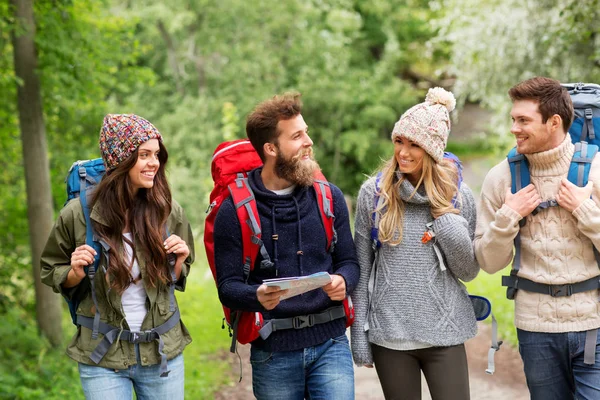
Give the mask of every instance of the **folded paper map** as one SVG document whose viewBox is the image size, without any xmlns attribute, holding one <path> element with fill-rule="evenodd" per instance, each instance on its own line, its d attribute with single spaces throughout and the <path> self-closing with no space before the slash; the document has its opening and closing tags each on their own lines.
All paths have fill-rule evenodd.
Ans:
<svg viewBox="0 0 600 400">
<path fill-rule="evenodd" d="M 308 276 L 292 277 L 269 279 L 264 280 L 263 283 L 270 287 L 278 287 L 283 290 L 289 290 L 285 295 L 281 296 L 281 301 L 288 298 L 310 291 L 325 286 L 331 282 L 331 276 L 326 272 L 320 272 Z"/>
</svg>

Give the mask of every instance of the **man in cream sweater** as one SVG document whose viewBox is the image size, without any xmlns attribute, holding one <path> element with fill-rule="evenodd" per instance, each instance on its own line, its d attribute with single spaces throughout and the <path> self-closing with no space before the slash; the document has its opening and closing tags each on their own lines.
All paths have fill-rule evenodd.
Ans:
<svg viewBox="0 0 600 400">
<path fill-rule="evenodd" d="M 511 132 L 515 137 L 518 153 L 525 155 L 529 165 L 531 184 L 512 194 L 509 164 L 506 159 L 490 170 L 483 183 L 479 207 L 480 212 L 474 242 L 476 256 L 482 269 L 491 274 L 500 271 L 513 261 L 515 237 L 520 236 L 520 268 L 514 272 L 519 281 L 515 297 L 515 323 L 528 386 L 532 399 L 600 399 L 600 360 L 597 349 L 600 318 L 598 283 L 599 267 L 594 254 L 594 246 L 600 249 L 600 159 L 598 155 L 592 162 L 588 185 L 579 187 L 565 179 L 575 150 L 568 130 L 574 118 L 573 106 L 568 92 L 554 79 L 536 77 L 520 83 L 510 89 L 509 94 L 513 103 L 511 115 L 513 121 Z M 538 204 L 555 199 L 558 205 L 533 213 Z M 586 286 L 577 283 L 587 281 Z"/>
</svg>

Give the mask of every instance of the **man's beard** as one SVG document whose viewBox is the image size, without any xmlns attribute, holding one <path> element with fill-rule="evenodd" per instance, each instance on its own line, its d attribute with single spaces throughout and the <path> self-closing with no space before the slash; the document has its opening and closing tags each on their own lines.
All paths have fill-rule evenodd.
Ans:
<svg viewBox="0 0 600 400">
<path fill-rule="evenodd" d="M 301 186 L 312 186 L 314 181 L 314 172 L 319 169 L 318 163 L 313 159 L 312 149 L 309 148 L 300 152 L 291 158 L 287 160 L 279 149 L 278 150 L 275 163 L 275 174 L 280 178 Z M 304 155 L 308 154 L 310 158 L 309 160 L 301 160 Z"/>
</svg>

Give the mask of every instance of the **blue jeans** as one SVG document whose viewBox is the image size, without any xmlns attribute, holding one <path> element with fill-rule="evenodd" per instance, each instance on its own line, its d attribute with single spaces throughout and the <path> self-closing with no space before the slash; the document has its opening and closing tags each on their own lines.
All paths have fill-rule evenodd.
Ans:
<svg viewBox="0 0 600 400">
<path fill-rule="evenodd" d="M 259 400 L 300 400 L 305 399 L 349 400 L 354 399 L 354 374 L 353 363 L 348 340 L 345 334 L 315 346 L 293 351 L 279 352 L 268 352 L 252 347 L 250 359 L 252 366 L 254 396 Z"/>
<path fill-rule="evenodd" d="M 142 367 L 138 359 L 138 364 L 131 366 L 127 369 L 117 370 L 79 363 L 80 378 L 85 396 L 87 400 L 128 400 L 132 398 L 134 388 L 138 400 L 184 400 L 184 362 L 182 354 L 168 361 L 169 377 L 160 377 L 160 364 Z"/>
<path fill-rule="evenodd" d="M 565 400 L 569 399 L 594 400 L 600 399 L 600 341 L 596 337 L 596 362 L 593 366 L 584 364 L 584 353 L 586 332 L 550 333 L 531 332 L 517 329 L 519 344 L 519 349 L 524 365 L 524 371 L 532 400 Z"/>
</svg>

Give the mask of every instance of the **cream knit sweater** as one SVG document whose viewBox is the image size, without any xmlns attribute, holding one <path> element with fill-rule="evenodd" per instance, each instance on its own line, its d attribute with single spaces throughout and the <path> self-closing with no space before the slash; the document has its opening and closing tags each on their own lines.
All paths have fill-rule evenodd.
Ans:
<svg viewBox="0 0 600 400">
<path fill-rule="evenodd" d="M 600 275 L 600 270 L 593 253 L 593 244 L 600 249 L 600 155 L 592 163 L 589 179 L 594 183 L 593 199 L 586 199 L 572 214 L 560 207 L 553 207 L 528 216 L 526 224 L 521 230 L 521 268 L 518 275 L 539 283 L 554 284 L 575 283 Z M 520 215 L 504 204 L 505 193 L 512 183 L 508 162 L 505 160 L 490 170 L 484 181 L 479 206 L 478 220 L 474 244 L 476 256 L 482 269 L 491 274 L 501 270 L 512 262 L 514 252 L 513 241 L 519 230 Z M 600 304 L 597 290 L 580 293 L 567 297 L 556 297 L 519 290 L 515 298 L 515 327 L 534 332 L 571 332 L 588 330 L 600 327 Z M 575 148 L 568 134 L 560 146 L 551 150 L 526 156 L 529 163 L 531 179 L 543 201 L 555 199 L 562 179 L 566 177 Z"/>
</svg>

